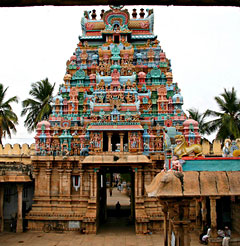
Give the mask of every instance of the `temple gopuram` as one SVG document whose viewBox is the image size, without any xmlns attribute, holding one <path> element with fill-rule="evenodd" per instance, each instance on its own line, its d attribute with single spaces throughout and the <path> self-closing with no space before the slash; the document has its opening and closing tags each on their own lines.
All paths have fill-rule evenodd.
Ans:
<svg viewBox="0 0 240 246">
<path fill-rule="evenodd" d="M 160 224 L 158 220 L 161 204 L 155 199 L 147 197 L 144 185 L 152 180 L 155 175 L 164 165 L 169 153 L 168 148 L 175 135 L 184 131 L 183 123 L 188 119 L 182 109 L 183 101 L 178 84 L 173 81 L 171 63 L 160 46 L 156 36 L 153 31 L 154 21 L 154 15 L 153 10 L 147 10 L 146 14 L 142 8 L 139 16 L 134 9 L 131 17 L 128 11 L 121 6 L 111 6 L 109 11 L 102 10 L 98 20 L 94 9 L 90 16 L 86 10 L 81 21 L 82 31 L 77 47 L 67 63 L 66 73 L 64 77 L 64 83 L 60 88 L 58 95 L 54 97 L 52 114 L 47 121 L 38 122 L 36 138 L 36 156 L 31 157 L 35 175 L 35 195 L 33 208 L 29 215 L 29 228 L 34 229 L 41 229 L 45 220 L 56 220 L 63 221 L 66 229 L 69 221 L 81 221 L 81 225 L 85 228 L 86 233 L 96 233 L 106 205 L 106 189 L 104 180 L 107 168 L 115 172 L 129 172 L 132 176 L 132 192 L 131 199 L 132 215 L 135 219 L 136 233 L 144 233 L 147 229 L 148 224 L 152 224 L 153 228 L 160 229 Z M 199 141 L 196 128 L 192 132 L 194 141 Z"/>
<path fill-rule="evenodd" d="M 178 84 L 173 81 L 171 62 L 166 56 L 153 30 L 154 24 L 154 14 L 152 9 L 140 9 L 139 14 L 135 8 L 131 14 L 122 5 L 112 6 L 106 11 L 102 10 L 98 19 L 96 11 L 85 11 L 81 21 L 82 33 L 74 53 L 67 62 L 64 83 L 60 86 L 58 94 L 53 98 L 52 113 L 49 118 L 38 123 L 35 138 L 35 153 L 29 150 L 22 151 L 20 146 L 0 148 L 0 159 L 3 163 L 18 162 L 21 167 L 18 171 L 25 179 L 16 178 L 11 170 L 15 170 L 10 163 L 7 172 L 0 173 L 0 227 L 3 231 L 4 218 L 10 217 L 10 212 L 3 210 L 5 191 L 8 182 L 12 182 L 10 187 L 18 188 L 18 198 L 22 196 L 23 187 L 29 187 L 30 192 L 34 190 L 34 196 L 26 195 L 27 211 L 23 218 L 20 199 L 18 203 L 17 232 L 22 230 L 22 219 L 27 220 L 27 229 L 41 231 L 46 223 L 54 225 L 61 223 L 65 231 L 78 231 L 95 234 L 108 218 L 107 207 L 109 183 L 111 188 L 113 179 L 126 173 L 130 178 L 129 191 L 130 208 L 129 221 L 135 225 L 135 232 L 140 235 L 164 230 L 164 246 L 173 245 L 186 246 L 190 245 L 189 231 L 202 230 L 207 223 L 212 229 L 209 245 L 222 245 L 217 238 L 217 229 L 227 224 L 234 231 L 240 233 L 240 138 L 235 141 L 227 140 L 222 151 L 223 142 L 216 140 L 211 144 L 207 141 L 203 141 L 198 131 L 198 122 L 187 117 L 182 109 L 183 99 Z M 31 165 L 27 170 L 24 165 Z"/>
</svg>

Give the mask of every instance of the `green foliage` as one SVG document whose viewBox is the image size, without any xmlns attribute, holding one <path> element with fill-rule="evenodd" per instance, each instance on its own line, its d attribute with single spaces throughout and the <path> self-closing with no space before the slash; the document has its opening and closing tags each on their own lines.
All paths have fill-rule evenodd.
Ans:
<svg viewBox="0 0 240 246">
<path fill-rule="evenodd" d="M 187 110 L 189 114 L 190 117 L 194 120 L 198 122 L 199 132 L 202 135 L 211 133 L 210 132 L 208 128 L 208 125 L 206 121 L 206 114 L 204 113 L 200 113 L 197 109 L 193 108 L 192 108 L 188 110 Z"/>
<path fill-rule="evenodd" d="M 210 133 L 217 131 L 217 139 L 223 140 L 227 138 L 234 139 L 239 138 L 240 136 L 240 101 L 237 97 L 237 93 L 235 89 L 233 87 L 232 90 L 228 91 L 224 88 L 224 93 L 220 94 L 220 96 L 215 97 L 215 99 L 220 109 L 220 111 L 207 110 L 205 114 L 207 115 L 205 116 L 210 116 L 215 118 L 207 123 L 208 125 L 208 129 Z"/>
<path fill-rule="evenodd" d="M 16 114 L 12 111 L 11 103 L 15 102 L 17 103 L 18 102 L 18 98 L 15 96 L 10 98 L 5 101 L 6 94 L 8 87 L 5 90 L 3 84 L 0 84 L 0 144 L 2 144 L 2 137 L 5 137 L 7 134 L 11 139 L 11 132 L 16 132 L 16 127 L 14 126 L 18 124 L 18 118 Z"/>
<path fill-rule="evenodd" d="M 125 181 L 128 182 L 126 183 L 131 182 L 131 174 L 127 173 L 121 174 L 123 173 L 120 174 L 121 180 L 121 181 Z"/>
<path fill-rule="evenodd" d="M 45 79 L 31 84 L 31 90 L 29 91 L 29 95 L 33 98 L 29 98 L 23 101 L 22 104 L 23 109 L 21 113 L 21 117 L 26 115 L 26 120 L 25 118 L 24 125 L 27 127 L 28 131 L 32 132 L 36 127 L 38 122 L 39 122 L 45 119 L 48 119 L 49 115 L 51 114 L 52 108 L 51 104 L 53 96 L 53 91 L 55 86 L 55 82 L 53 85 L 48 81 L 48 78 Z"/>
</svg>

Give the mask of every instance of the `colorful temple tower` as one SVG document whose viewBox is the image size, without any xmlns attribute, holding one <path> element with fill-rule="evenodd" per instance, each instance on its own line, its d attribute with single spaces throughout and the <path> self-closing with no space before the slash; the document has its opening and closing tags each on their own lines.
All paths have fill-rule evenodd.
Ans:
<svg viewBox="0 0 240 246">
<path fill-rule="evenodd" d="M 64 77 L 64 83 L 60 88 L 58 95 L 54 97 L 52 113 L 48 120 L 39 123 L 37 128 L 36 143 L 36 155 L 32 157 L 35 176 L 35 203 L 32 210 L 28 215 L 29 227 L 34 230 L 40 230 L 46 221 L 61 221 L 67 231 L 76 228 L 84 228 L 85 233 L 96 233 L 106 206 L 106 186 L 101 181 L 105 176 L 107 167 L 114 171 L 117 166 L 118 170 L 128 170 L 132 176 L 132 193 L 131 198 L 132 216 L 135 220 L 136 233 L 145 233 L 151 226 L 151 230 L 160 230 L 162 225 L 161 206 L 157 199 L 147 197 L 144 187 L 164 165 L 165 158 L 171 153 L 175 135 L 180 134 L 185 131 L 189 141 L 198 142 L 197 125 L 193 122 L 182 124 L 188 119 L 182 109 L 183 101 L 178 84 L 173 81 L 171 63 L 163 51 L 153 31 L 154 21 L 154 15 L 151 9 L 146 12 L 142 9 L 139 16 L 134 8 L 131 19 L 129 11 L 121 6 L 110 6 L 110 10 L 101 12 L 100 19 L 96 19 L 96 11 L 92 11 L 91 18 L 89 12 L 85 11 L 81 21 L 82 31 L 76 50 L 67 62 L 66 73 Z"/>
</svg>

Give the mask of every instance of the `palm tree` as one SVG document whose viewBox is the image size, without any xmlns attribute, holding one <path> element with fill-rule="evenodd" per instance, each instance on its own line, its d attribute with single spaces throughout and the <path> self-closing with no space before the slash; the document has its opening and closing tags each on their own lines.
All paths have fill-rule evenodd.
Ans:
<svg viewBox="0 0 240 246">
<path fill-rule="evenodd" d="M 206 115 L 209 116 L 215 117 L 215 119 L 208 122 L 208 128 L 211 133 L 215 131 L 217 131 L 217 139 L 223 140 L 227 138 L 234 139 L 239 138 L 240 136 L 240 101 L 237 97 L 237 93 L 235 89 L 233 87 L 232 90 L 228 91 L 224 88 L 224 93 L 220 94 L 220 96 L 215 97 L 215 99 L 220 109 L 220 112 L 209 110 L 206 111 Z"/>
<path fill-rule="evenodd" d="M 37 124 L 37 123 L 46 118 L 48 118 L 51 113 L 52 109 L 51 104 L 53 92 L 55 86 L 55 82 L 53 85 L 48 81 L 48 78 L 45 79 L 31 84 L 31 89 L 28 93 L 33 97 L 27 99 L 22 102 L 22 105 L 23 109 L 21 113 L 21 117 L 27 115 L 24 124 L 27 128 L 29 132 L 31 132 L 36 128 Z"/>
<path fill-rule="evenodd" d="M 206 122 L 206 114 L 204 113 L 200 113 L 197 109 L 193 108 L 187 110 L 189 114 L 190 117 L 194 120 L 198 122 L 199 132 L 202 135 L 206 134 L 210 134 L 209 130 L 208 129 L 208 124 Z"/>
<path fill-rule="evenodd" d="M 2 137 L 6 137 L 6 133 L 11 139 L 11 131 L 15 133 L 16 131 L 16 127 L 14 126 L 18 124 L 18 119 L 17 115 L 13 112 L 11 105 L 11 103 L 15 102 L 17 103 L 18 102 L 18 98 L 15 96 L 10 98 L 5 101 L 6 94 L 8 87 L 5 90 L 3 84 L 0 83 L 0 144 L 2 144 Z"/>
</svg>

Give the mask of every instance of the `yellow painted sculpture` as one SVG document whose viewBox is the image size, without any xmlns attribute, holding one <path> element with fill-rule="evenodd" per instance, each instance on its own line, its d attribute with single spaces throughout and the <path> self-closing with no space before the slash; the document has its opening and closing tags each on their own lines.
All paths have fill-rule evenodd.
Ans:
<svg viewBox="0 0 240 246">
<path fill-rule="evenodd" d="M 199 144 L 193 144 L 189 146 L 185 139 L 186 138 L 182 135 L 176 135 L 175 138 L 176 145 L 177 145 L 174 150 L 174 155 L 178 155 L 180 159 L 183 156 L 187 156 L 194 155 L 196 157 L 202 155 L 202 146 Z"/>
</svg>

